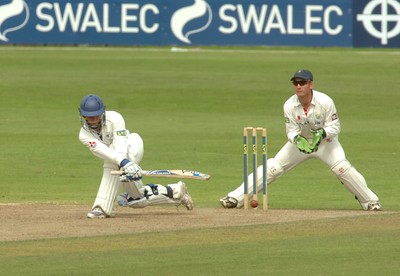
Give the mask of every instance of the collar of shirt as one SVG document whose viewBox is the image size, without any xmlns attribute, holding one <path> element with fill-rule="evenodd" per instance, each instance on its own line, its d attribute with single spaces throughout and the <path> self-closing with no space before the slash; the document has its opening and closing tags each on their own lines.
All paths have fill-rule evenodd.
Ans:
<svg viewBox="0 0 400 276">
<path fill-rule="evenodd" d="M 298 97 L 296 95 L 295 100 L 295 105 L 296 107 L 301 106 L 303 108 Z M 311 101 L 310 106 L 313 105 L 315 105 L 315 94 L 313 90 L 313 95 Z"/>
</svg>

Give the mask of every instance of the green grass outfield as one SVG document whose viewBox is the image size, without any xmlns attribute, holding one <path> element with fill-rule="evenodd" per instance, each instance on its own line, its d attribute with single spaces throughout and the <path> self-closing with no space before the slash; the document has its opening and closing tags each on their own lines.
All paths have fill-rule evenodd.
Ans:
<svg viewBox="0 0 400 276">
<path fill-rule="evenodd" d="M 273 156 L 286 141 L 282 105 L 293 92 L 289 79 L 298 68 L 309 68 L 314 74 L 316 90 L 326 92 L 334 99 L 342 124 L 341 142 L 350 161 L 365 177 L 369 185 L 380 197 L 384 210 L 399 211 L 399 178 L 400 129 L 398 121 L 400 113 L 400 50 L 276 48 L 208 48 L 174 52 L 170 48 L 54 47 L 2 47 L 0 51 L 0 158 L 1 166 L 0 203 L 28 203 L 92 204 L 97 191 L 102 165 L 77 139 L 80 126 L 78 108 L 81 97 L 94 92 L 102 97 L 108 109 L 122 112 L 129 130 L 139 132 L 145 141 L 145 157 L 140 166 L 146 169 L 189 168 L 210 173 L 213 178 L 209 182 L 188 181 L 189 190 L 198 208 L 220 208 L 218 199 L 240 184 L 242 177 L 242 130 L 244 126 L 262 126 L 268 128 L 269 156 Z M 0 271 L 6 275 L 110 275 L 120 273 L 147 275 L 229 275 L 351 275 L 368 274 L 395 275 L 400 259 L 400 217 L 397 213 L 378 216 L 323 220 L 248 227 L 233 227 L 85 238 L 71 238 L 14 242 L 0 242 Z M 324 164 L 312 159 L 288 173 L 269 187 L 269 208 L 274 209 L 300 209 L 359 210 L 359 205 Z"/>
</svg>

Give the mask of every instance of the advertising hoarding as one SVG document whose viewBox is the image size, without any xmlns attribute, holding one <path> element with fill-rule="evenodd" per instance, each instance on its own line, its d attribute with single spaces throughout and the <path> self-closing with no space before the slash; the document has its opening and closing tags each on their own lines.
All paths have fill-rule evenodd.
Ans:
<svg viewBox="0 0 400 276">
<path fill-rule="evenodd" d="M 245 45 L 286 46 L 395 47 L 400 47 L 400 3 L 395 0 L 327 0 L 323 1 L 315 0 L 278 0 L 272 1 L 212 0 L 83 0 L 73 1 L 69 0 L 47 1 L 17 0 L 0 0 L 0 44 L 74 45 L 78 44 L 101 45 L 173 45 L 184 46 L 219 45 L 224 46 Z"/>
</svg>

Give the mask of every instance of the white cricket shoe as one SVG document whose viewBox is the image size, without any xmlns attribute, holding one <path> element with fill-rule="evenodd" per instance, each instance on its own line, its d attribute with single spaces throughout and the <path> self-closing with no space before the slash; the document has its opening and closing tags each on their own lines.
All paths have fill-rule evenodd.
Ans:
<svg viewBox="0 0 400 276">
<path fill-rule="evenodd" d="M 382 207 L 381 206 L 380 202 L 375 200 L 376 201 L 371 201 L 364 203 L 359 202 L 361 206 L 364 209 L 362 210 L 369 211 L 377 211 L 381 210 Z"/>
<path fill-rule="evenodd" d="M 219 200 L 222 206 L 226 209 L 233 208 L 237 208 L 238 204 L 238 202 L 235 198 L 227 196 L 223 198 L 222 198 Z"/>
<path fill-rule="evenodd" d="M 187 186 L 186 185 L 183 181 L 179 181 L 178 184 L 180 191 L 179 200 L 180 198 L 180 204 L 185 206 L 187 209 L 188 210 L 193 210 L 194 204 L 192 199 L 189 194 L 187 190 Z"/>
<path fill-rule="evenodd" d="M 382 207 L 381 206 L 380 202 L 379 201 L 375 201 L 373 202 L 369 202 L 368 205 L 368 210 L 371 211 L 380 211 Z"/>
<path fill-rule="evenodd" d="M 115 211 L 113 210 L 111 214 L 112 215 L 108 215 L 99 207 L 94 207 L 91 211 L 87 213 L 87 217 L 90 218 L 103 218 L 114 217 L 115 215 Z"/>
</svg>

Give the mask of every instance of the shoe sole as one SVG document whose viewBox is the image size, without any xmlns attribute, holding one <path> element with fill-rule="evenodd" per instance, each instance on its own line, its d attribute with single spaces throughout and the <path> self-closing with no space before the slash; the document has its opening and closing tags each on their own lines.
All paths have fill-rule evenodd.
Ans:
<svg viewBox="0 0 400 276">
<path fill-rule="evenodd" d="M 181 182 L 181 191 L 183 194 L 181 202 L 182 206 L 183 204 L 187 209 L 188 211 L 193 210 L 194 204 L 192 199 L 187 191 L 187 187 L 185 183 L 183 182 Z"/>
<path fill-rule="evenodd" d="M 238 208 L 238 204 L 236 202 L 236 205 L 233 203 L 229 201 L 226 202 L 224 199 L 220 199 L 219 201 L 223 208 L 227 209 L 231 209 Z"/>
<path fill-rule="evenodd" d="M 225 203 L 221 198 L 219 201 L 223 208 L 227 209 L 227 207 Z"/>
<path fill-rule="evenodd" d="M 96 218 L 100 219 L 112 217 L 115 217 L 116 212 L 115 211 L 113 208 L 111 215 L 109 215 L 105 214 L 100 207 L 97 207 L 102 211 L 93 211 L 93 210 L 87 214 L 87 218 L 92 219 L 96 219 Z"/>
<path fill-rule="evenodd" d="M 191 211 L 189 210 L 193 210 L 194 204 L 193 206 L 193 201 L 190 196 L 186 193 L 185 197 L 184 204 L 187 209 L 187 210 Z"/>
<path fill-rule="evenodd" d="M 89 214 L 88 213 L 87 218 L 92 219 L 96 219 L 96 218 L 100 219 L 107 218 L 107 216 L 103 214 L 99 215 Z"/>
<path fill-rule="evenodd" d="M 373 207 L 367 210 L 371 211 L 380 211 L 381 209 L 381 207 Z"/>
</svg>

